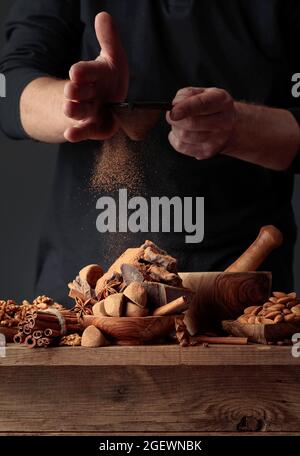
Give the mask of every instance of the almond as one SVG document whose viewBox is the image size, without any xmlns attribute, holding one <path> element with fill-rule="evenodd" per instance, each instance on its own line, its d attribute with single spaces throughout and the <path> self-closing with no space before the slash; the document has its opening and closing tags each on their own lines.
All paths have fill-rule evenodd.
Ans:
<svg viewBox="0 0 300 456">
<path fill-rule="evenodd" d="M 256 306 L 256 308 L 251 312 L 252 313 L 250 314 L 255 316 L 259 314 L 263 309 L 263 307 L 261 306 Z"/>
<path fill-rule="evenodd" d="M 268 325 L 276 323 L 272 320 L 267 318 L 263 318 L 262 320 L 262 324 Z"/>
<path fill-rule="evenodd" d="M 274 324 L 278 323 L 284 320 L 284 317 L 281 313 L 280 315 L 277 315 L 274 319 Z"/>
<path fill-rule="evenodd" d="M 289 302 L 290 300 L 291 302 L 291 298 L 290 296 L 286 296 L 286 297 L 279 298 L 277 302 L 279 303 L 277 304 L 285 304 Z"/>
<path fill-rule="evenodd" d="M 270 296 L 269 301 L 276 304 L 278 301 L 276 297 L 271 297 Z"/>
<path fill-rule="evenodd" d="M 287 309 L 283 309 L 282 312 L 285 316 L 286 315 L 291 314 L 291 310 Z"/>
<path fill-rule="evenodd" d="M 256 315 L 260 316 L 264 316 L 268 313 L 268 309 L 263 309 Z"/>
<path fill-rule="evenodd" d="M 273 292 L 274 297 L 279 298 L 286 297 L 286 293 L 275 291 L 276 292 Z"/>
<path fill-rule="evenodd" d="M 250 314 L 258 307 L 256 306 L 250 306 L 244 309 L 244 314 Z"/>
<path fill-rule="evenodd" d="M 297 305 L 291 308 L 291 311 L 292 313 L 300 316 L 300 304 L 297 304 Z"/>
<path fill-rule="evenodd" d="M 256 318 L 256 316 L 254 315 L 250 315 L 250 317 L 248 319 L 248 324 L 255 324 Z"/>
<path fill-rule="evenodd" d="M 296 305 L 298 304 L 297 300 L 293 300 L 291 301 L 286 304 L 286 308 L 290 309 Z"/>
<path fill-rule="evenodd" d="M 243 315 L 241 316 L 237 319 L 238 322 L 244 324 L 248 324 L 248 318 Z"/>
<path fill-rule="evenodd" d="M 297 297 L 297 296 L 296 292 L 292 292 L 287 295 L 288 296 L 292 299 L 296 299 Z"/>
<path fill-rule="evenodd" d="M 268 313 L 264 316 L 266 317 L 264 318 L 273 319 L 278 315 L 281 315 L 281 312 L 279 311 L 273 311 Z"/>
<path fill-rule="evenodd" d="M 263 304 L 263 308 L 266 309 L 273 305 L 271 302 L 267 302 Z"/>
<path fill-rule="evenodd" d="M 285 309 L 285 305 L 283 304 L 275 304 L 273 305 L 268 308 L 268 312 L 275 311 L 280 311 L 284 309 Z"/>
</svg>

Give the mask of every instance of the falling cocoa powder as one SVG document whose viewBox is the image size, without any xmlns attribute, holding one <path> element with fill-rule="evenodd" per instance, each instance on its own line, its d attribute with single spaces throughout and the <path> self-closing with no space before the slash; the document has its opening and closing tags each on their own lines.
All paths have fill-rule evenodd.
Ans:
<svg viewBox="0 0 300 456">
<path fill-rule="evenodd" d="M 139 158 L 140 152 L 140 146 L 127 138 L 121 131 L 112 138 L 103 142 L 95 158 L 94 168 L 90 183 L 91 190 L 96 191 L 101 190 L 105 192 L 113 192 L 125 187 L 129 193 L 140 193 L 143 182 L 143 176 Z"/>
</svg>

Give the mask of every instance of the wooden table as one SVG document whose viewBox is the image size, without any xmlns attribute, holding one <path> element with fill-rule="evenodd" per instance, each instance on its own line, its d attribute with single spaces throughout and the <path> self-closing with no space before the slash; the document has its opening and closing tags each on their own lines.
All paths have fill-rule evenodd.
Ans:
<svg viewBox="0 0 300 456">
<path fill-rule="evenodd" d="M 74 348 L 31 349 L 13 345 L 7 347 L 7 357 L 0 359 L 0 435 L 15 434 L 155 434 L 219 434 L 249 432 L 261 434 L 287 433 L 300 434 L 300 358 L 292 358 L 291 347 L 253 345 L 245 346 L 203 346 L 183 348 L 176 346 L 112 347 L 96 349 Z"/>
</svg>

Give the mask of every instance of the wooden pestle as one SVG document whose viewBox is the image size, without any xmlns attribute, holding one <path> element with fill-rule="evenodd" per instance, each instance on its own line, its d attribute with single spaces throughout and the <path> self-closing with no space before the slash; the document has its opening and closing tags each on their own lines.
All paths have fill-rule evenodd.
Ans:
<svg viewBox="0 0 300 456">
<path fill-rule="evenodd" d="M 282 233 L 275 226 L 271 225 L 266 226 L 262 227 L 257 238 L 250 246 L 232 265 L 227 268 L 225 272 L 240 272 L 255 271 L 264 261 L 273 250 L 281 246 L 283 239 Z"/>
</svg>

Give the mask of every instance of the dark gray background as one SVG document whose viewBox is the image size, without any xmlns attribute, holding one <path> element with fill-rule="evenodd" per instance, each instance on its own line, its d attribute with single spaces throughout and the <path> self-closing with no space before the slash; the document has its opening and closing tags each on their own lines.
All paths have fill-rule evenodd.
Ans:
<svg viewBox="0 0 300 456">
<path fill-rule="evenodd" d="M 32 297 L 33 266 L 36 254 L 37 240 L 47 198 L 50 196 L 51 185 L 56 159 L 56 147 L 29 141 L 21 142 L 8 140 L 0 133 L 1 166 L 0 181 L 0 277 L 0 299 L 12 298 L 19 300 Z M 0 7 L 0 48 L 3 43 L 3 30 L 2 26 L 9 8 L 12 3 L 11 0 L 1 0 Z M 300 176 L 297 175 L 294 199 L 294 204 L 298 225 L 300 227 Z M 295 258 L 295 276 L 298 294 L 300 294 L 300 241 L 298 241 Z"/>
</svg>

